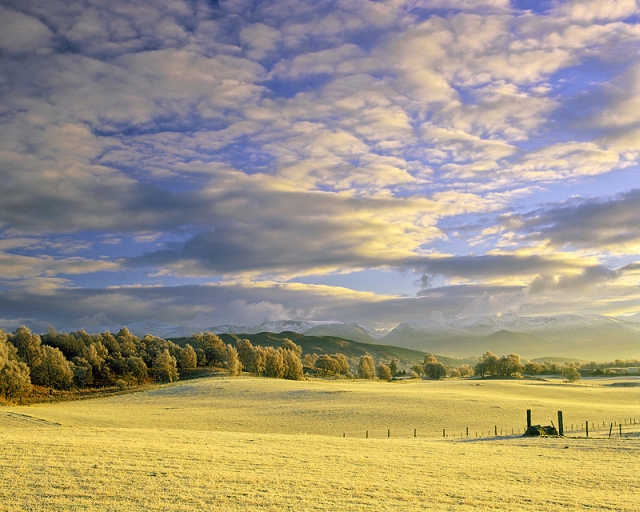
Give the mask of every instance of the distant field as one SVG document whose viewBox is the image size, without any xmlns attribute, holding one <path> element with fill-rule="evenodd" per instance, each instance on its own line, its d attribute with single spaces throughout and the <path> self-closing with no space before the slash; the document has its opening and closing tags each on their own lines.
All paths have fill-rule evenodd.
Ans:
<svg viewBox="0 0 640 512">
<path fill-rule="evenodd" d="M 527 384 L 523 381 L 471 380 L 392 383 L 353 381 L 313 381 L 295 382 L 253 378 L 211 379 L 180 383 L 145 392 L 91 400 L 0 409 L 0 510 L 342 510 L 475 510 L 557 510 L 561 509 L 638 510 L 640 490 L 640 423 L 640 380 L 594 380 L 580 386 L 555 383 Z M 525 439 L 515 436 L 482 437 L 495 428 L 509 434 L 524 427 L 526 408 L 532 409 L 534 423 L 549 424 L 562 409 L 567 427 L 576 427 L 565 439 Z M 609 422 L 623 422 L 623 437 L 608 438 Z M 587 440 L 580 429 L 586 419 L 599 427 Z"/>
</svg>

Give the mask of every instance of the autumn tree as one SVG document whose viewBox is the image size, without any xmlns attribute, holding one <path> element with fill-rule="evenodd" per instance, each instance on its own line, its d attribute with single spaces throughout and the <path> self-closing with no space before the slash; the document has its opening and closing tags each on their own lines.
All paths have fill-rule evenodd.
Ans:
<svg viewBox="0 0 640 512">
<path fill-rule="evenodd" d="M 148 377 L 148 368 L 143 359 L 139 357 L 135 356 L 131 356 L 126 359 L 127 374 L 132 377 L 131 378 L 135 379 L 138 385 Z"/>
<path fill-rule="evenodd" d="M 301 352 L 295 351 L 288 349 L 282 349 L 285 369 L 284 378 L 291 380 L 301 380 L 303 377 L 303 366 L 300 357 Z"/>
<path fill-rule="evenodd" d="M 382 380 L 391 381 L 393 377 L 391 373 L 391 371 L 388 365 L 381 363 L 380 363 L 377 368 L 377 375 L 380 380 Z"/>
<path fill-rule="evenodd" d="M 177 363 L 175 358 L 170 353 L 168 349 L 165 349 L 157 354 L 153 362 L 153 370 L 158 379 L 162 382 L 170 382 L 177 381 L 178 379 Z"/>
<path fill-rule="evenodd" d="M 188 342 L 180 353 L 180 357 L 178 361 L 180 368 L 187 369 L 195 368 L 197 365 L 197 357 L 196 353 L 194 349 Z"/>
<path fill-rule="evenodd" d="M 438 380 L 447 376 L 447 370 L 446 366 L 442 363 L 437 361 L 436 357 L 432 355 L 426 355 L 424 362 L 424 373 L 427 377 L 431 379 Z"/>
<path fill-rule="evenodd" d="M 369 355 L 364 355 L 360 360 L 358 366 L 358 374 L 360 378 L 367 379 L 371 379 L 375 378 L 376 373 L 375 364 L 373 358 Z"/>
<path fill-rule="evenodd" d="M 240 362 L 241 362 L 244 369 L 252 373 L 255 373 L 253 369 L 254 366 L 253 361 L 254 352 L 252 343 L 247 339 L 239 339 L 236 343 L 236 348 Z"/>
<path fill-rule="evenodd" d="M 31 368 L 38 364 L 42 355 L 41 344 L 41 340 L 40 336 L 36 334 L 32 334 L 30 330 L 26 326 L 22 325 L 16 331 L 10 340 L 16 348 L 19 358 Z"/>
<path fill-rule="evenodd" d="M 194 334 L 193 339 L 196 347 L 202 349 L 205 353 L 207 360 L 207 364 L 211 366 L 225 366 L 227 349 L 221 338 L 210 332 Z"/>
<path fill-rule="evenodd" d="M 5 400 L 11 400 L 25 395 L 29 393 L 31 389 L 30 370 L 26 364 L 18 360 L 17 351 L 14 345 L 8 342 L 5 332 L 0 331 L 0 393 L 4 396 Z"/>
<path fill-rule="evenodd" d="M 519 355 L 513 353 L 506 356 L 501 356 L 498 362 L 497 367 L 497 374 L 503 377 L 507 377 L 512 376 L 519 373 L 523 371 L 523 366 Z"/>
<path fill-rule="evenodd" d="M 33 383 L 42 386 L 59 389 L 69 389 L 73 382 L 74 374 L 69 363 L 59 349 L 45 345 L 41 349 L 41 355 L 40 360 L 31 370 L 31 378 Z"/>
<path fill-rule="evenodd" d="M 230 376 L 237 376 L 242 374 L 242 364 L 239 359 L 238 355 L 238 351 L 232 346 L 229 343 L 227 346 L 227 353 L 226 357 L 227 361 L 227 367 Z"/>
<path fill-rule="evenodd" d="M 319 356 L 315 353 L 311 354 L 305 354 L 303 358 L 303 364 L 306 366 L 310 367 L 314 367 L 318 357 Z"/>
<path fill-rule="evenodd" d="M 570 364 L 565 364 L 562 369 L 562 379 L 572 383 L 581 379 L 580 373 L 574 365 Z"/>
<path fill-rule="evenodd" d="M 540 374 L 543 370 L 543 369 L 542 365 L 536 362 L 529 361 L 524 365 L 523 369 L 523 373 L 529 375 L 533 377 L 538 374 Z"/>
</svg>

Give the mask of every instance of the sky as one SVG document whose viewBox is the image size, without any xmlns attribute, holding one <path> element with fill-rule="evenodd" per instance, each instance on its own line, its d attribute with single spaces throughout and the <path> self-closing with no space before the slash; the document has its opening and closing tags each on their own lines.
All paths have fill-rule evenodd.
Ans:
<svg viewBox="0 0 640 512">
<path fill-rule="evenodd" d="M 447 320 L 477 315 L 636 314 L 640 309 L 640 7 L 635 0 L 534 1 L 530 0 L 107 0 L 0 0 L 0 328 L 14 330 L 19 324 L 75 328 L 155 321 L 204 328 L 223 324 L 252 325 L 278 320 L 353 322 L 386 329 L 412 319 Z"/>
</svg>

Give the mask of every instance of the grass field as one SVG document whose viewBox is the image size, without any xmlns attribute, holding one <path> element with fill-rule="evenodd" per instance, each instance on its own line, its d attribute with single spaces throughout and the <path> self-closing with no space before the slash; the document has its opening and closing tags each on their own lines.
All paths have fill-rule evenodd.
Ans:
<svg viewBox="0 0 640 512">
<path fill-rule="evenodd" d="M 229 379 L 210 378 L 175 384 L 144 392 L 91 400 L 0 408 L 0 510 L 522 510 L 638 510 L 640 506 L 640 423 L 640 387 L 602 380 L 578 386 L 555 383 L 526 384 L 522 381 L 460 380 L 438 382 L 288 381 L 249 378 Z M 532 409 L 534 423 L 549 424 L 562 409 L 568 429 L 573 422 L 575 430 L 563 438 L 485 437 L 496 428 L 508 434 L 524 427 L 526 408 Z M 608 437 L 610 421 L 623 422 L 623 436 Z M 586 419 L 599 427 L 586 439 L 580 428 Z"/>
</svg>

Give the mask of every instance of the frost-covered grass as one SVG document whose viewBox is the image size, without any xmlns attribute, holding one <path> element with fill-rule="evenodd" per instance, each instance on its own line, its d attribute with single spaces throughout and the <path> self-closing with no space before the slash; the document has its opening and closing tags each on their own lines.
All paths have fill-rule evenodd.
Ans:
<svg viewBox="0 0 640 512">
<path fill-rule="evenodd" d="M 529 385 L 514 381 L 464 381 L 389 383 L 354 381 L 321 381 L 299 382 L 245 378 L 241 379 L 203 379 L 160 388 L 146 392 L 92 400 L 0 409 L 0 510 L 16 510 L 414 510 L 423 507 L 430 510 L 557 510 L 561 509 L 632 510 L 640 509 L 639 425 L 623 425 L 623 437 L 608 438 L 608 422 L 640 418 L 640 387 L 606 387 L 607 381 L 592 381 L 593 385 L 569 386 L 556 383 Z M 534 423 L 548 424 L 563 409 L 566 423 L 607 422 L 607 429 L 595 431 L 596 438 L 584 439 L 584 432 L 572 432 L 567 438 L 527 439 L 516 436 L 474 438 L 497 426 L 505 431 L 524 427 L 526 408 L 532 408 Z M 471 438 L 459 438 L 469 425 Z M 451 437 L 442 439 L 443 427 Z"/>
</svg>

